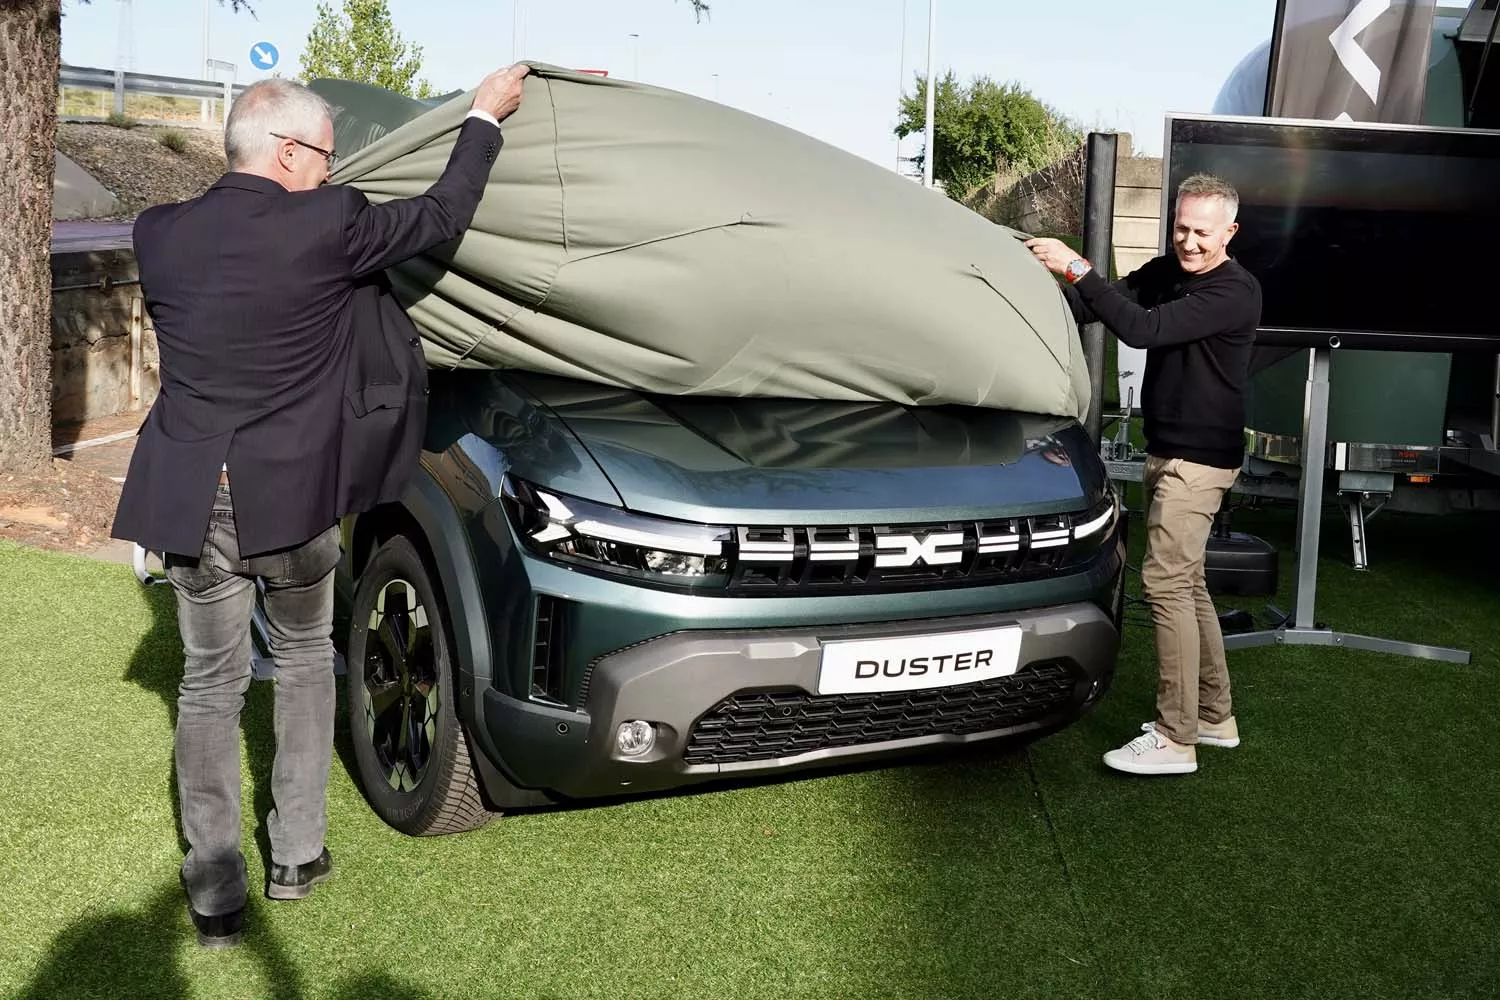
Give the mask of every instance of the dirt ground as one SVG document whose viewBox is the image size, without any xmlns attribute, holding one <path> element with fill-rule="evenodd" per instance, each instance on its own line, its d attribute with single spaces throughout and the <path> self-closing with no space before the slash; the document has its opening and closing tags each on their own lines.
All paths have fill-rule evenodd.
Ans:
<svg viewBox="0 0 1500 1000">
<path fill-rule="evenodd" d="M 110 477 L 55 457 L 49 466 L 37 474 L 28 476 L 10 475 L 0 476 L 0 539 L 51 550 L 91 555 L 110 544 L 109 533 L 121 487 Z"/>
<path fill-rule="evenodd" d="M 64 452 L 54 456 L 48 466 L 31 475 L 0 474 L 0 539 L 57 551 L 70 552 L 118 561 L 129 561 L 133 546 L 109 538 L 109 531 L 136 440 L 135 433 L 147 414 L 144 410 L 53 428 L 53 450 Z"/>
</svg>

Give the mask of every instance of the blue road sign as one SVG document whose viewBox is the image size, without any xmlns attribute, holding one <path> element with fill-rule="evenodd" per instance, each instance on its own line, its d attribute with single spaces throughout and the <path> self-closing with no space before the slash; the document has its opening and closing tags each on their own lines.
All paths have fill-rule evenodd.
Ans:
<svg viewBox="0 0 1500 1000">
<path fill-rule="evenodd" d="M 278 49 L 268 41 L 254 44 L 250 51 L 250 62 L 258 70 L 269 70 L 275 67 L 279 59 Z"/>
</svg>

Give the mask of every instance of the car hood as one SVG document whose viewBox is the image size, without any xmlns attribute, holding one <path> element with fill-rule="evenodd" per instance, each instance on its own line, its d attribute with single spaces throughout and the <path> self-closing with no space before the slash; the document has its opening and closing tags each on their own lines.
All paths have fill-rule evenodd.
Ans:
<svg viewBox="0 0 1500 1000">
<path fill-rule="evenodd" d="M 752 398 L 664 397 L 547 376 L 511 373 L 506 378 L 563 424 L 608 479 L 626 509 L 692 521 L 778 524 L 966 519 L 1058 512 L 1089 507 L 1105 489 L 1105 474 L 1088 435 L 1075 420 L 971 407 L 906 407 L 894 404 Z"/>
</svg>

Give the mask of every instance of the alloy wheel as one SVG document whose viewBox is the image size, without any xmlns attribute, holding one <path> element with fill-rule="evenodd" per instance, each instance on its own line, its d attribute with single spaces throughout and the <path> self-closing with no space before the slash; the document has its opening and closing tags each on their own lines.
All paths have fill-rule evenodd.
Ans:
<svg viewBox="0 0 1500 1000">
<path fill-rule="evenodd" d="M 420 601 L 415 586 L 403 579 L 392 579 L 381 589 L 371 613 L 364 667 L 364 713 L 367 736 L 389 787 L 400 792 L 411 792 L 421 784 L 431 764 L 436 743 L 440 696 L 440 680 L 431 629 L 432 618 Z"/>
</svg>

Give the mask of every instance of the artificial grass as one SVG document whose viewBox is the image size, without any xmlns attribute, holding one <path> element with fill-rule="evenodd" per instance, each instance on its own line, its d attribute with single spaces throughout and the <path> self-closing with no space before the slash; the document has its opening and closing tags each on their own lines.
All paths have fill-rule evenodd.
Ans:
<svg viewBox="0 0 1500 1000">
<path fill-rule="evenodd" d="M 338 874 L 305 902 L 272 904 L 252 890 L 246 945 L 227 953 L 203 953 L 193 943 L 176 877 L 181 856 L 171 788 L 172 706 L 180 663 L 170 591 L 140 588 L 125 568 L 0 547 L 0 675 L 10 696 L 0 700 L 1 820 L 0 997 L 102 996 L 333 998 L 680 996 L 1457 997 L 1489 995 L 1500 978 L 1495 779 L 1500 752 L 1487 737 L 1499 700 L 1491 674 L 1500 659 L 1492 525 L 1470 520 L 1380 518 L 1371 525 L 1373 570 L 1359 575 L 1344 567 L 1337 521 L 1327 525 L 1319 617 L 1340 628 L 1471 648 L 1476 662 L 1459 666 L 1333 649 L 1260 648 L 1230 655 L 1243 746 L 1201 750 L 1199 773 L 1179 778 L 1131 778 L 1103 770 L 1098 755 L 1128 738 L 1151 713 L 1155 668 L 1149 629 L 1129 630 L 1114 690 L 1093 714 L 1028 749 L 583 809 L 508 816 L 475 833 L 439 839 L 404 838 L 376 821 L 351 780 L 343 731 L 330 787 L 330 839 Z M 246 714 L 245 834 L 253 888 L 263 877 L 271 689 L 254 684 Z M 1255 512 L 1236 523 L 1281 545 L 1283 578 L 1292 575 L 1289 519 Z"/>
</svg>

